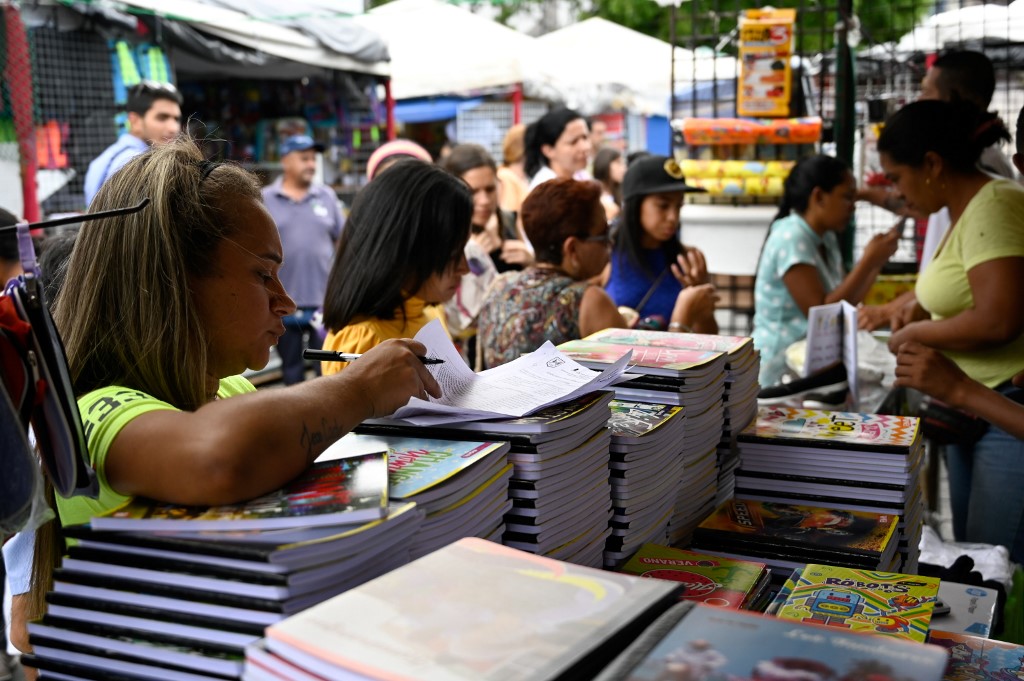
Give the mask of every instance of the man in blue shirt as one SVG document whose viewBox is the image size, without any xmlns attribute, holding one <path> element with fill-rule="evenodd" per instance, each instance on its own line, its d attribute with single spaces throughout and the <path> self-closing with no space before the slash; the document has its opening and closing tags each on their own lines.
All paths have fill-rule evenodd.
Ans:
<svg viewBox="0 0 1024 681">
<path fill-rule="evenodd" d="M 307 135 L 293 135 L 279 146 L 283 175 L 263 190 L 264 204 L 278 225 L 285 259 L 279 275 L 285 289 L 295 302 L 297 309 L 294 315 L 284 318 L 286 332 L 278 341 L 277 351 L 281 358 L 284 384 L 289 385 L 304 380 L 305 366 L 302 356 L 304 347 L 320 349 L 323 340 L 311 324 L 313 314 L 322 306 L 328 277 L 344 221 L 337 197 L 331 188 L 314 182 L 316 155 L 324 149 Z M 319 374 L 320 363 L 316 362 L 313 369 Z"/>
<path fill-rule="evenodd" d="M 84 182 L 85 201 L 88 206 L 105 181 L 133 157 L 146 151 L 151 144 L 162 144 L 174 140 L 181 131 L 181 107 L 183 98 L 174 85 L 152 81 L 143 81 L 129 90 L 126 108 L 129 122 L 129 132 L 123 134 L 110 146 L 91 162 L 87 170 Z"/>
</svg>

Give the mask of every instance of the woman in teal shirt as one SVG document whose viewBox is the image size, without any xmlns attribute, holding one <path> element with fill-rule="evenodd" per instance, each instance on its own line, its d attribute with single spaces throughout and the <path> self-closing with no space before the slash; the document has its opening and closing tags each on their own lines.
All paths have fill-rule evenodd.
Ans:
<svg viewBox="0 0 1024 681">
<path fill-rule="evenodd" d="M 847 165 L 834 157 L 816 155 L 800 160 L 785 181 L 783 199 L 762 250 L 755 283 L 754 345 L 761 353 L 760 383 L 764 388 L 779 384 L 785 371 L 785 351 L 790 344 L 805 337 L 807 330 L 807 313 L 812 306 L 845 300 L 855 305 L 862 300 L 882 267 L 895 252 L 899 236 L 895 230 L 874 236 L 866 246 L 862 257 L 849 274 L 845 273 L 837 236 L 850 222 L 854 211 L 856 183 Z"/>
</svg>

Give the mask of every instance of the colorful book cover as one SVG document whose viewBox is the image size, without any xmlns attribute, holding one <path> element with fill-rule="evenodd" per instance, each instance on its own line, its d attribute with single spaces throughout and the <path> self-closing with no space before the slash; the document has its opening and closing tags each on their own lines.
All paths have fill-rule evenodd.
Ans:
<svg viewBox="0 0 1024 681">
<path fill-rule="evenodd" d="M 630 648 L 620 659 L 633 668 L 626 673 L 616 669 L 599 677 L 599 681 L 615 679 L 633 681 L 741 681 L 751 679 L 758 681 L 940 681 L 946 664 L 946 654 L 938 648 L 897 639 L 863 635 L 846 630 L 809 626 L 752 613 L 697 605 L 689 612 L 634 664 L 627 657 L 635 652 Z"/>
<path fill-rule="evenodd" d="M 387 454 L 383 450 L 372 453 L 316 463 L 289 484 L 276 491 L 244 503 L 211 507 L 179 506 L 138 498 L 104 516 L 93 518 L 90 525 L 96 530 L 175 530 L 179 529 L 226 530 L 261 530 L 356 523 L 383 518 L 387 514 L 388 489 Z"/>
<path fill-rule="evenodd" d="M 899 452 L 904 453 L 919 441 L 919 420 L 914 417 L 822 411 L 809 409 L 780 407 L 760 407 L 756 420 L 740 433 L 739 442 L 774 444 L 787 443 L 794 446 L 813 447 L 829 447 Z"/>
<path fill-rule="evenodd" d="M 665 375 L 683 376 L 688 373 L 699 373 L 710 368 L 716 360 L 724 357 L 722 352 L 703 350 L 679 349 L 656 346 L 618 344 L 581 340 L 573 340 L 559 345 L 557 349 L 582 364 L 612 364 L 629 351 L 634 353 L 629 367 L 639 369 L 641 374 L 648 371 Z"/>
<path fill-rule="evenodd" d="M 405 499 L 431 488 L 447 480 L 492 454 L 508 451 L 509 445 L 505 442 L 486 442 L 458 441 L 382 435 L 376 436 L 349 433 L 330 448 L 348 454 L 386 449 L 388 453 L 388 475 L 391 498 Z"/>
<path fill-rule="evenodd" d="M 893 515 L 738 499 L 733 499 L 726 502 L 700 524 L 697 530 L 697 537 L 727 541 L 732 538 L 744 541 L 762 541 L 768 544 L 787 544 L 795 548 L 803 546 L 814 548 L 834 549 L 868 555 L 884 554 L 896 531 L 899 518 Z"/>
<path fill-rule="evenodd" d="M 686 589 L 681 598 L 721 607 L 740 608 L 751 591 L 757 586 L 766 566 L 762 563 L 732 560 L 654 544 L 646 544 L 619 570 L 625 573 L 650 578 L 670 580 L 682 583 Z"/>
<path fill-rule="evenodd" d="M 929 643 L 948 650 L 949 660 L 944 677 L 945 681 L 1018 681 L 1024 677 L 1024 646 L 966 634 L 938 631 L 932 631 L 929 635 Z"/>
<path fill-rule="evenodd" d="M 748 337 L 684 333 L 639 329 L 629 329 L 611 328 L 594 333 L 581 340 L 609 344 L 666 348 L 678 350 L 695 350 L 727 353 L 733 355 L 752 347 L 752 339 Z"/>
<path fill-rule="evenodd" d="M 795 586 L 776 614 L 780 618 L 828 626 L 888 635 L 925 642 L 939 586 L 938 578 L 812 564 L 803 569 Z"/>
<path fill-rule="evenodd" d="M 641 438 L 652 433 L 673 419 L 681 415 L 683 411 L 682 407 L 659 404 L 613 400 L 610 405 L 611 415 L 608 424 L 613 439 L 626 439 Z"/>
</svg>

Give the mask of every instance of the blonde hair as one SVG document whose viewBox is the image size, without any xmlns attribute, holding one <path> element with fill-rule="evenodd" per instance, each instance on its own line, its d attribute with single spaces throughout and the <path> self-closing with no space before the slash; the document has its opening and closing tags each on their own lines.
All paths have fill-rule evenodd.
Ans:
<svg viewBox="0 0 1024 681">
<path fill-rule="evenodd" d="M 525 138 L 526 124 L 517 124 L 508 129 L 503 142 L 502 152 L 503 154 L 503 165 L 508 165 L 518 162 L 523 159 L 525 152 Z"/>
<path fill-rule="evenodd" d="M 219 242 L 238 227 L 231 222 L 231 199 L 261 200 L 260 185 L 254 176 L 235 165 L 207 163 L 193 140 L 187 139 L 155 147 L 132 160 L 105 183 L 91 205 L 92 211 L 134 206 L 147 196 L 151 203 L 138 213 L 84 224 L 68 265 L 66 282 L 55 302 L 54 319 L 65 346 L 72 381 L 77 396 L 112 384 L 135 388 L 184 410 L 194 410 L 207 401 L 207 337 L 191 294 L 193 280 L 215 273 L 214 253 Z"/>
<path fill-rule="evenodd" d="M 240 198 L 261 201 L 260 184 L 254 176 L 235 165 L 206 162 L 193 140 L 186 139 L 153 148 L 132 160 L 105 182 L 89 209 L 95 211 L 134 206 L 147 196 L 151 203 L 140 212 L 94 222 L 84 222 L 67 266 L 66 280 L 54 303 L 53 316 L 65 348 L 75 395 L 115 384 L 137 389 L 184 410 L 194 410 L 206 402 L 207 338 L 191 293 L 193 279 L 215 274 L 214 252 L 219 242 L 239 228 L 231 221 L 230 201 Z M 45 595 L 52 587 L 54 570 L 64 552 L 64 540 L 57 520 L 38 527 L 35 544 L 29 617 L 40 617 L 45 611 Z M 54 507 L 52 486 L 47 485 L 48 502 Z"/>
</svg>

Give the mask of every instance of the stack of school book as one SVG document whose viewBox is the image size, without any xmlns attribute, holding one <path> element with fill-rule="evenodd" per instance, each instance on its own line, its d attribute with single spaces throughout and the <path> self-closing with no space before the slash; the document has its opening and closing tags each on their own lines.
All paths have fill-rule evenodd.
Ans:
<svg viewBox="0 0 1024 681">
<path fill-rule="evenodd" d="M 706 349 L 712 342 L 696 343 L 700 336 L 636 330 L 608 329 L 579 340 L 561 344 L 558 349 L 584 366 L 591 368 L 606 368 L 628 352 L 633 351 L 629 372 L 638 377 L 614 387 L 618 399 L 683 406 L 686 420 L 683 455 L 688 461 L 683 480 L 677 492 L 675 508 L 669 522 L 669 544 L 684 542 L 698 522 L 715 507 L 719 472 L 717 451 L 725 430 L 726 352 Z"/>
<path fill-rule="evenodd" d="M 499 542 L 505 530 L 504 516 L 512 508 L 507 489 L 513 466 L 506 460 L 510 447 L 508 442 L 480 441 L 464 441 L 350 433 L 330 448 L 337 456 L 350 456 L 383 449 L 388 452 L 388 478 L 391 498 L 397 501 L 415 502 L 426 518 L 410 544 L 410 559 L 416 559 L 463 537 L 480 537 Z"/>
<path fill-rule="evenodd" d="M 822 506 L 844 510 L 899 515 L 897 539 L 901 563 L 895 569 L 916 573 L 924 514 L 922 474 L 924 450 L 918 418 L 779 407 L 762 407 L 756 421 L 739 435 L 742 466 L 738 469 L 736 497 L 745 499 Z"/>
<path fill-rule="evenodd" d="M 891 515 L 739 499 L 734 499 L 722 505 L 696 529 L 691 547 L 694 551 L 731 558 L 764 562 L 773 570 L 773 577 L 790 575 L 792 571 L 808 563 L 846 565 L 865 569 L 893 571 L 893 566 L 899 562 L 895 537 L 897 516 Z"/>
<path fill-rule="evenodd" d="M 319 463 L 283 489 L 245 504 L 212 508 L 177 507 L 136 500 L 108 516 L 93 519 L 90 524 L 64 528 L 75 542 L 54 577 L 54 588 L 47 596 L 47 614 L 34 630 L 36 646 L 31 666 L 78 678 L 136 677 L 170 679 L 210 675 L 235 679 L 241 674 L 245 647 L 259 640 L 265 627 L 409 562 L 409 544 L 424 518 L 413 503 L 387 505 L 387 469 L 383 451 L 367 455 Z"/>
<path fill-rule="evenodd" d="M 612 663 L 595 681 L 704 681 L 714 679 L 754 679 L 760 681 L 820 681 L 832 679 L 860 680 L 941 681 L 948 657 L 945 651 L 935 646 L 853 632 L 842 628 L 819 627 L 757 614 L 684 602 L 670 609 Z M 980 676 L 964 676 L 959 678 L 984 678 Z"/>
<path fill-rule="evenodd" d="M 794 571 L 777 595 L 768 612 L 780 618 L 830 627 L 839 627 L 861 632 L 902 638 L 923 643 L 927 638 L 940 583 L 938 578 L 881 571 L 870 571 L 830 565 L 809 564 Z"/>
<path fill-rule="evenodd" d="M 654 544 L 644 544 L 620 570 L 624 573 L 649 578 L 670 580 L 681 583 L 686 588 L 681 597 L 686 600 L 727 608 L 757 610 L 767 595 L 770 583 L 770 572 L 764 563 L 730 559 Z"/>
<path fill-rule="evenodd" d="M 929 634 L 928 643 L 948 651 L 949 659 L 944 679 L 948 681 L 1018 681 L 1021 677 L 1024 660 L 1024 646 L 1009 642 L 994 640 L 969 634 L 939 631 L 933 629 Z"/>
<path fill-rule="evenodd" d="M 612 505 L 609 487 L 610 434 L 606 427 L 610 412 L 609 407 L 614 395 L 607 391 L 597 391 L 568 402 L 549 407 L 528 417 L 465 422 L 435 426 L 413 426 L 399 422 L 364 424 L 357 429 L 359 433 L 468 440 L 508 441 L 511 447 L 506 459 L 514 466 L 507 490 L 513 506 L 505 515 L 504 545 L 586 566 L 602 567 L 606 541 L 611 531 Z"/>
<path fill-rule="evenodd" d="M 608 422 L 611 438 L 610 483 L 613 509 L 612 530 L 605 549 L 604 564 L 608 570 L 621 566 L 643 543 L 667 541 L 669 522 L 674 510 L 677 490 L 683 479 L 686 461 L 683 443 L 685 424 L 682 407 L 659 404 L 615 400 L 611 404 L 611 417 Z"/>
<path fill-rule="evenodd" d="M 592 678 L 679 598 L 680 586 L 670 582 L 638 578 L 579 566 L 539 556 L 471 537 L 459 541 L 311 609 L 267 628 L 265 641 L 247 650 L 246 676 L 251 678 L 394 679 L 439 679 L 475 681 L 566 681 Z"/>
<path fill-rule="evenodd" d="M 750 337 L 727 336 L 628 329 L 606 329 L 582 339 L 587 343 L 627 346 L 634 350 L 634 357 L 639 367 L 630 370 L 644 373 L 643 364 L 648 361 L 653 367 L 677 361 L 684 369 L 687 362 L 702 362 L 703 353 L 724 353 L 723 424 L 719 455 L 720 466 L 719 502 L 731 495 L 732 485 L 731 474 L 739 460 L 734 446 L 737 434 L 753 420 L 757 411 L 758 378 L 760 359 Z M 622 384 L 616 388 L 617 394 L 627 399 L 631 396 L 654 401 L 654 397 L 642 397 L 650 392 L 681 391 L 679 398 L 688 406 L 694 406 L 688 390 L 676 381 L 652 374 Z M 696 354 L 671 356 L 666 353 L 673 352 Z M 674 394 L 667 399 L 677 399 Z M 577 347 L 585 347 L 582 342 Z"/>
</svg>

